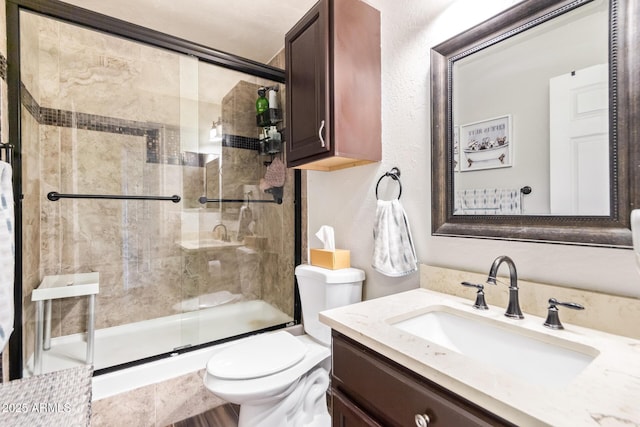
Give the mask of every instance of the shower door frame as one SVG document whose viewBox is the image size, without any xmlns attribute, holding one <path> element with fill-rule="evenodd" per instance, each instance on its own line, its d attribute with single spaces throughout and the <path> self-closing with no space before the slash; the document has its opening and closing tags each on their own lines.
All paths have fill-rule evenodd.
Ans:
<svg viewBox="0 0 640 427">
<path fill-rule="evenodd" d="M 15 224 L 15 237 L 14 332 L 10 338 L 9 351 L 9 369 L 10 379 L 22 379 L 23 367 L 23 352 L 22 273 L 22 180 L 21 131 L 20 48 L 20 10 L 27 11 L 147 45 L 194 57 L 199 61 L 285 84 L 285 74 L 284 70 L 157 31 L 85 9 L 55 0 L 6 0 L 7 48 L 8 119 L 9 127 L 9 140 L 13 145 L 12 165 L 14 172 Z M 161 354 L 98 370 L 93 374 L 101 374 L 195 350 L 240 338 L 244 336 L 291 326 L 290 324 L 282 324 L 219 340 Z M 302 244 L 301 240 L 302 214 L 301 170 L 294 170 L 294 264 L 299 265 L 302 260 Z M 293 324 L 301 324 L 301 309 L 297 282 L 294 275 L 294 303 Z"/>
</svg>

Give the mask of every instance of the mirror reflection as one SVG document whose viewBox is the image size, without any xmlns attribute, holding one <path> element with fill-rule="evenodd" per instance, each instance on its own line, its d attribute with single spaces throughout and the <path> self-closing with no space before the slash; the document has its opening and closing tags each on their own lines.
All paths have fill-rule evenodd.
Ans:
<svg viewBox="0 0 640 427">
<path fill-rule="evenodd" d="M 483 49 L 471 49 L 452 62 L 452 95 L 454 215 L 506 215 L 609 216 L 611 211 L 611 184 L 609 126 L 609 1 L 596 0 Z"/>
</svg>

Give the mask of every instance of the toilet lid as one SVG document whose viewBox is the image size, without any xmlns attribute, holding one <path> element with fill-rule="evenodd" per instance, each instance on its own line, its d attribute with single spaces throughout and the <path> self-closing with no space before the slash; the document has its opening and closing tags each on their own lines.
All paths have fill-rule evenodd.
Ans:
<svg viewBox="0 0 640 427">
<path fill-rule="evenodd" d="M 216 377 L 226 379 L 247 379 L 265 376 L 284 370 L 294 365 L 304 358 L 308 347 L 289 333 L 282 331 L 273 333 L 257 335 L 237 344 L 232 345 L 215 354 L 210 360 L 207 367 L 209 373 Z"/>
</svg>

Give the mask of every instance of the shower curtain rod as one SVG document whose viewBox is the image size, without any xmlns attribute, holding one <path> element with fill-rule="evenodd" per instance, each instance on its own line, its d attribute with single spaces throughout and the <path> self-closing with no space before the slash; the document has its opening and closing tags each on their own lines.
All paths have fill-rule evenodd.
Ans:
<svg viewBox="0 0 640 427">
<path fill-rule="evenodd" d="M 89 199 L 107 199 L 130 200 L 155 200 L 162 201 L 166 200 L 176 203 L 180 202 L 181 198 L 177 195 L 169 196 L 146 196 L 124 195 L 102 195 L 80 194 L 63 194 L 56 192 L 49 192 L 46 197 L 52 201 L 56 201 L 62 198 Z"/>
</svg>

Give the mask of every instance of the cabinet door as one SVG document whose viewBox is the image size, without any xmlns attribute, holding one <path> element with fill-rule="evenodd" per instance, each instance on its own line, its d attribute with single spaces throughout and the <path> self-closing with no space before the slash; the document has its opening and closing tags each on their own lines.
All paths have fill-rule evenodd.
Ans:
<svg viewBox="0 0 640 427">
<path fill-rule="evenodd" d="M 360 408 L 358 406 L 337 390 L 333 389 L 332 392 L 333 397 L 332 402 L 332 427 L 380 427 L 383 426 L 369 416 Z"/>
<path fill-rule="evenodd" d="M 321 0 L 286 34 L 285 43 L 287 89 L 286 102 L 287 121 L 286 126 L 287 140 L 287 165 L 291 167 L 303 163 L 302 159 L 329 152 L 331 148 L 331 126 L 328 108 L 330 104 L 329 99 L 329 0 Z"/>
<path fill-rule="evenodd" d="M 430 418 L 429 427 L 447 427 L 451 426 L 478 427 L 512 426 L 514 425 L 430 381 L 387 359 L 383 356 L 352 340 L 333 332 L 333 356 L 332 389 L 338 390 L 363 411 L 386 426 L 395 427 L 416 426 L 415 415 L 426 415 Z"/>
</svg>

